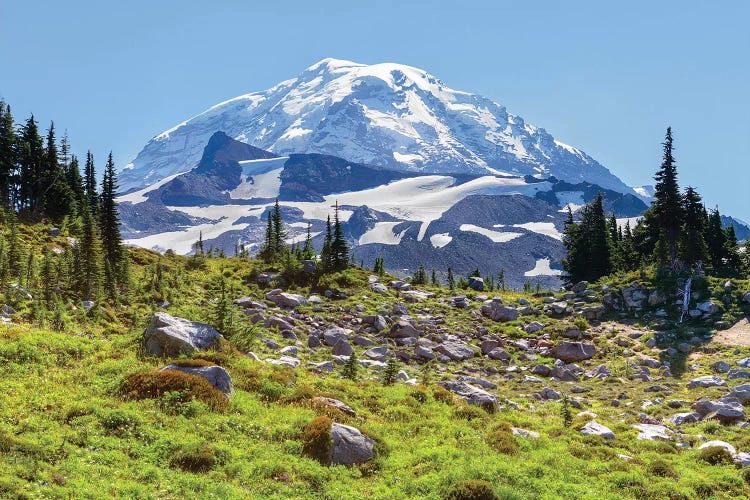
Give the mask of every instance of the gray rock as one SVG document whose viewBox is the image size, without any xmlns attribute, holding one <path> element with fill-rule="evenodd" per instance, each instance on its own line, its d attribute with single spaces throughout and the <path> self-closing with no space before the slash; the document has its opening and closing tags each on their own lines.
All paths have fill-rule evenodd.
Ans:
<svg viewBox="0 0 750 500">
<path fill-rule="evenodd" d="M 553 389 L 549 388 L 544 388 L 538 393 L 541 399 L 548 400 L 558 400 L 562 397 L 561 393 Z"/>
<path fill-rule="evenodd" d="M 532 439 L 539 439 L 541 435 L 537 432 L 515 427 L 511 427 L 511 431 L 514 436 Z"/>
<path fill-rule="evenodd" d="M 500 345 L 499 341 L 491 339 L 481 341 L 480 347 L 482 354 L 485 355 Z"/>
<path fill-rule="evenodd" d="M 553 357 L 568 363 L 579 361 L 592 358 L 595 353 L 594 345 L 581 342 L 571 342 L 565 341 L 550 350 L 549 354 Z"/>
<path fill-rule="evenodd" d="M 487 355 L 490 359 L 506 361 L 511 359 L 510 354 L 503 349 L 498 347 L 489 352 Z"/>
<path fill-rule="evenodd" d="M 330 461 L 331 465 L 350 465 L 368 462 L 375 458 L 375 442 L 356 428 L 342 424 L 334 423 L 331 427 L 331 434 L 332 440 Z"/>
<path fill-rule="evenodd" d="M 285 366 L 289 367 L 294 368 L 298 367 L 301 363 L 299 359 L 292 357 L 286 356 L 282 356 L 278 359 L 272 359 L 270 358 L 265 360 L 267 363 L 281 366 Z"/>
<path fill-rule="evenodd" d="M 58 237 L 60 234 L 60 229 L 56 227 L 53 227 L 48 229 L 48 235 L 52 237 Z"/>
<path fill-rule="evenodd" d="M 373 283 L 371 286 L 372 291 L 376 293 L 387 294 L 388 290 L 386 286 L 380 283 Z"/>
<path fill-rule="evenodd" d="M 591 435 L 600 436 L 608 440 L 614 439 L 615 437 L 614 433 L 610 429 L 605 426 L 594 421 L 590 421 L 581 428 L 581 433 L 585 435 Z"/>
<path fill-rule="evenodd" d="M 740 379 L 750 379 L 750 372 L 742 370 L 735 368 L 730 368 L 727 374 L 727 378 L 731 380 Z"/>
<path fill-rule="evenodd" d="M 513 321 L 518 318 L 518 312 L 515 308 L 503 306 L 501 302 L 495 300 L 483 305 L 481 311 L 484 316 L 496 322 L 502 322 Z"/>
<path fill-rule="evenodd" d="M 280 354 L 296 357 L 298 354 L 298 350 L 296 346 L 286 346 L 279 351 Z"/>
<path fill-rule="evenodd" d="M 479 291 L 484 291 L 485 285 L 483 278 L 477 277 L 469 277 L 468 282 L 469 287 L 474 290 Z"/>
<path fill-rule="evenodd" d="M 88 310 L 92 309 L 95 305 L 95 301 L 85 300 L 81 302 L 81 305 L 84 310 Z"/>
<path fill-rule="evenodd" d="M 703 376 L 692 379 L 687 385 L 687 389 L 692 389 L 698 387 L 704 388 L 711 387 L 726 387 L 727 383 L 719 377 L 715 376 Z"/>
<path fill-rule="evenodd" d="M 581 281 L 572 286 L 571 289 L 572 292 L 577 294 L 584 291 L 588 288 L 589 284 L 587 281 Z"/>
<path fill-rule="evenodd" d="M 319 337 L 315 334 L 311 334 L 308 336 L 308 340 L 307 344 L 309 348 L 313 348 L 320 347 L 322 344 Z"/>
<path fill-rule="evenodd" d="M 479 379 L 474 377 L 468 376 L 462 376 L 457 379 L 458 382 L 464 382 L 479 386 L 485 389 L 496 389 L 498 386 L 494 383 L 483 379 Z"/>
<path fill-rule="evenodd" d="M 480 388 L 464 382 L 452 381 L 442 383 L 443 387 L 453 392 L 470 404 L 493 410 L 497 410 L 499 407 L 498 397 Z"/>
<path fill-rule="evenodd" d="M 650 440 L 648 441 L 662 440 L 669 441 L 672 437 L 672 431 L 667 428 L 666 426 L 662 425 L 639 423 L 631 426 L 639 431 L 637 438 L 639 440 Z"/>
<path fill-rule="evenodd" d="M 391 351 L 385 347 L 374 347 L 367 350 L 362 354 L 366 357 L 376 360 L 383 360 L 388 357 L 392 355 Z"/>
<path fill-rule="evenodd" d="M 695 412 L 690 412 L 688 413 L 679 413 L 672 416 L 669 420 L 672 424 L 679 426 L 686 424 L 699 422 L 702 418 L 702 414 Z"/>
<path fill-rule="evenodd" d="M 707 302 L 697 303 L 697 307 L 702 313 L 710 315 L 718 313 L 721 309 L 716 304 L 711 301 L 705 301 Z"/>
<path fill-rule="evenodd" d="M 420 345 L 417 345 L 414 349 L 414 354 L 416 357 L 428 360 L 431 360 L 435 358 L 435 355 L 432 349 L 428 347 Z"/>
<path fill-rule="evenodd" d="M 420 331 L 407 321 L 403 320 L 399 320 L 393 324 L 389 333 L 389 336 L 393 338 L 420 337 Z"/>
<path fill-rule="evenodd" d="M 150 321 L 144 332 L 144 339 L 146 350 L 151 354 L 158 356 L 171 356 L 209 349 L 216 347 L 223 338 L 221 334 L 213 327 L 204 323 L 194 322 L 184 319 L 174 317 L 164 312 L 156 312 L 152 316 Z"/>
<path fill-rule="evenodd" d="M 592 370 L 586 372 L 585 375 L 586 378 L 593 378 L 606 379 L 610 377 L 611 373 L 609 369 L 604 365 L 600 365 Z"/>
<path fill-rule="evenodd" d="M 162 367 L 160 371 L 175 370 L 202 377 L 209 381 L 215 388 L 227 395 L 231 395 L 233 391 L 233 385 L 231 377 L 223 367 L 219 366 L 187 367 L 172 364 Z"/>
<path fill-rule="evenodd" d="M 742 384 L 731 389 L 729 396 L 737 399 L 743 402 L 750 400 L 750 384 Z"/>
<path fill-rule="evenodd" d="M 344 356 L 349 356 L 353 353 L 353 348 L 347 340 L 342 338 L 336 342 L 331 351 L 333 355 Z"/>
<path fill-rule="evenodd" d="M 327 361 L 318 363 L 308 362 L 307 366 L 314 370 L 320 371 L 333 372 L 335 367 L 333 361 Z"/>
<path fill-rule="evenodd" d="M 544 325 L 536 321 L 535 321 L 528 324 L 524 327 L 524 331 L 528 333 L 534 333 L 544 328 Z"/>
<path fill-rule="evenodd" d="M 743 294 L 742 301 L 745 303 L 750 304 L 750 291 L 747 292 Z"/>
<path fill-rule="evenodd" d="M 312 274 L 316 272 L 317 270 L 317 264 L 315 261 L 311 260 L 307 259 L 309 260 L 304 260 L 302 261 L 303 269 L 303 273 L 308 274 Z"/>
<path fill-rule="evenodd" d="M 559 315 L 565 313 L 568 307 L 568 303 L 565 301 L 561 301 L 557 302 L 552 302 L 549 306 L 554 313 Z"/>
<path fill-rule="evenodd" d="M 322 337 L 323 343 L 327 346 L 334 346 L 338 341 L 343 339 L 347 339 L 348 333 L 346 329 L 336 326 L 329 326 L 323 333 Z"/>
<path fill-rule="evenodd" d="M 435 347 L 434 351 L 438 352 L 446 356 L 455 361 L 459 361 L 472 358 L 476 355 L 473 349 L 465 343 L 460 341 L 447 341 Z"/>
<path fill-rule="evenodd" d="M 552 371 L 551 367 L 542 364 L 538 364 L 531 369 L 531 373 L 538 375 L 544 376 L 546 377 L 550 375 Z"/>
<path fill-rule="evenodd" d="M 264 341 L 267 348 L 274 350 L 278 350 L 280 348 L 280 344 L 274 339 L 270 338 L 264 339 Z"/>
<path fill-rule="evenodd" d="M 283 292 L 281 289 L 275 289 L 266 293 L 265 296 L 266 300 L 273 302 L 279 307 L 288 308 L 294 308 L 300 306 L 304 306 L 308 305 L 308 301 L 304 296 L 293 294 Z"/>
<path fill-rule="evenodd" d="M 743 368 L 750 368 L 750 358 L 744 358 L 739 360 L 735 363 L 739 366 Z"/>
<path fill-rule="evenodd" d="M 729 371 L 730 369 L 730 365 L 724 361 L 719 361 L 712 363 L 710 366 L 712 370 L 716 373 L 725 373 Z"/>
<path fill-rule="evenodd" d="M 377 331 L 379 332 L 385 330 L 388 326 L 388 324 L 386 320 L 383 316 L 379 315 L 377 315 L 374 320 L 372 324 L 373 328 Z"/>
</svg>

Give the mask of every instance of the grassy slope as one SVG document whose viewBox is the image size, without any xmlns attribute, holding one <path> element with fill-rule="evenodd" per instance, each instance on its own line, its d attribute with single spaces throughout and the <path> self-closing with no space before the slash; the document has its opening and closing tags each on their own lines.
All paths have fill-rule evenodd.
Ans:
<svg viewBox="0 0 750 500">
<path fill-rule="evenodd" d="M 117 392 L 123 378 L 134 371 L 163 365 L 167 361 L 142 356 L 139 340 L 154 299 L 168 297 L 173 305 L 169 313 L 199 321 L 211 318 L 210 300 L 216 298 L 219 273 L 224 273 L 233 290 L 232 297 L 263 294 L 249 279 L 257 263 L 233 259 L 208 261 L 208 269 L 186 270 L 183 257 L 164 256 L 166 291 L 158 293 L 149 286 L 157 257 L 146 251 L 135 251 L 134 278 L 139 284 L 131 307 L 96 310 L 89 319 L 75 311 L 65 333 L 23 324 L 0 328 L 0 374 L 3 390 L 0 400 L 0 497 L 61 498 L 75 497 L 185 498 L 437 498 L 454 482 L 464 479 L 486 479 L 504 498 L 736 498 L 750 495 L 738 469 L 731 465 L 708 465 L 692 450 L 680 450 L 670 444 L 638 441 L 631 426 L 643 400 L 665 395 L 642 392 L 650 384 L 614 377 L 606 382 L 591 380 L 576 384 L 588 388 L 586 409 L 600 414 L 596 420 L 610 427 L 618 437 L 610 442 L 584 437 L 575 428 L 583 423 L 579 418 L 569 430 L 562 425 L 559 403 L 539 403 L 529 396 L 545 386 L 568 391 L 573 384 L 547 381 L 533 386 L 495 376 L 498 396 L 514 400 L 521 408 L 490 415 L 454 399 L 446 400 L 434 386 L 382 386 L 371 378 L 357 383 L 342 380 L 338 374 L 318 375 L 303 369 L 289 370 L 255 362 L 236 351 L 225 355 L 222 362 L 234 378 L 235 390 L 228 413 L 218 415 L 197 401 L 183 406 L 165 401 L 122 401 Z M 350 423 L 378 438 L 386 450 L 374 464 L 360 467 L 325 467 L 301 455 L 300 427 L 322 411 L 308 404 L 314 394 L 342 399 L 360 414 L 356 419 L 336 414 L 336 421 Z M 351 272 L 348 300 L 325 303 L 319 312 L 304 307 L 302 311 L 332 321 L 355 304 L 364 304 L 370 313 L 399 300 L 393 291 L 388 297 L 375 297 L 365 287 L 366 272 Z M 505 335 L 520 336 L 522 332 L 513 326 L 492 324 L 467 311 L 459 311 L 436 299 L 410 308 L 446 314 L 446 325 L 465 332 L 482 325 Z M 539 440 L 516 438 L 519 448 L 514 455 L 499 453 L 487 444 L 488 435 L 502 422 L 542 433 Z M 742 450 L 750 449 L 747 431 L 710 422 L 684 427 L 685 432 L 729 441 Z M 207 443 L 215 464 L 208 470 L 193 473 L 182 469 L 173 461 L 176 454 Z M 263 358 L 274 356 L 256 336 L 281 338 L 273 332 L 260 330 L 231 339 L 234 343 L 251 348 Z M 696 400 L 699 394 L 721 395 L 717 389 L 687 391 L 684 378 L 659 382 L 674 387 L 667 399 Z M 706 374 L 713 359 L 733 359 L 750 355 L 750 350 L 702 353 L 697 375 Z M 622 361 L 616 349 L 601 349 L 603 362 L 616 372 Z M 601 348 L 617 333 L 618 325 L 607 325 L 596 337 Z M 662 417 L 679 412 L 659 403 L 645 412 Z M 301 350 L 302 361 L 328 359 L 327 348 L 312 356 Z M 609 402 L 623 392 L 629 396 L 618 409 Z M 464 368 L 479 364 L 501 367 L 498 361 L 463 362 Z M 669 463 L 667 473 L 652 466 L 658 459 Z M 406 369 L 419 377 L 417 366 Z M 518 294 L 500 294 L 509 300 Z M 628 462 L 617 454 L 633 457 Z"/>
</svg>

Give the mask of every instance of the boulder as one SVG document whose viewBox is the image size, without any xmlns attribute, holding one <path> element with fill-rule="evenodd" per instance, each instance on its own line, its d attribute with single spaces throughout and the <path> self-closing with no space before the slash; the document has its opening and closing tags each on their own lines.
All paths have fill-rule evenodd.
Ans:
<svg viewBox="0 0 750 500">
<path fill-rule="evenodd" d="M 433 351 L 430 347 L 418 345 L 414 349 L 414 356 L 422 359 L 431 360 L 435 358 L 435 355 Z"/>
<path fill-rule="evenodd" d="M 391 351 L 385 347 L 374 347 L 367 350 L 363 353 L 364 356 L 375 360 L 383 360 L 388 357 L 392 355 Z"/>
<path fill-rule="evenodd" d="M 544 328 L 544 325 L 536 321 L 535 321 L 528 324 L 524 327 L 524 331 L 528 333 L 534 333 Z"/>
<path fill-rule="evenodd" d="M 469 277 L 468 282 L 469 287 L 474 290 L 479 291 L 484 291 L 485 286 L 484 279 L 479 277 Z"/>
<path fill-rule="evenodd" d="M 266 293 L 265 296 L 266 300 L 273 302 L 278 306 L 284 308 L 295 308 L 299 306 L 304 306 L 308 305 L 308 301 L 304 296 L 295 294 L 286 293 L 279 289 L 275 289 Z"/>
<path fill-rule="evenodd" d="M 402 291 L 401 294 L 405 301 L 410 303 L 414 303 L 421 302 L 427 299 L 434 298 L 435 296 L 434 292 L 430 292 L 419 290 L 409 290 L 407 291 Z"/>
<path fill-rule="evenodd" d="M 282 356 L 278 359 L 269 358 L 264 361 L 268 363 L 281 366 L 285 366 L 293 368 L 297 367 L 301 364 L 300 360 L 294 357 L 286 356 Z"/>
<path fill-rule="evenodd" d="M 541 435 L 537 432 L 515 427 L 511 427 L 511 431 L 513 436 L 534 439 L 539 439 Z"/>
<path fill-rule="evenodd" d="M 92 309 L 95 305 L 95 301 L 85 300 L 81 302 L 81 305 L 84 310 L 88 310 Z"/>
<path fill-rule="evenodd" d="M 333 347 L 331 351 L 333 355 L 342 356 L 350 356 L 354 350 L 350 344 L 347 339 L 341 338 L 343 339 L 339 339 Z"/>
<path fill-rule="evenodd" d="M 603 425 L 595 421 L 590 421 L 583 426 L 580 430 L 582 434 L 587 435 L 601 436 L 605 439 L 610 440 L 615 438 L 614 433 L 610 429 Z"/>
<path fill-rule="evenodd" d="M 389 336 L 393 338 L 400 338 L 413 337 L 415 338 L 420 336 L 420 331 L 407 321 L 403 320 L 399 320 L 394 323 L 390 329 Z"/>
<path fill-rule="evenodd" d="M 470 404 L 493 410 L 499 409 L 499 404 L 497 396 L 490 393 L 478 387 L 464 382 L 452 381 L 442 383 L 443 387 L 453 392 Z"/>
<path fill-rule="evenodd" d="M 510 354 L 503 349 L 498 347 L 489 352 L 487 355 L 489 359 L 506 361 L 511 359 Z"/>
<path fill-rule="evenodd" d="M 560 315 L 558 314 L 562 314 L 566 312 L 568 307 L 568 303 L 565 301 L 558 301 L 556 302 L 552 302 L 549 306 L 554 313 Z"/>
<path fill-rule="evenodd" d="M 219 344 L 223 337 L 216 329 L 209 325 L 180 318 L 174 317 L 164 312 L 157 312 L 152 315 L 151 319 L 144 332 L 144 339 L 146 350 L 151 354 L 158 356 L 177 356 L 182 354 L 214 348 Z"/>
<path fill-rule="evenodd" d="M 742 301 L 747 304 L 750 304 L 750 291 L 743 293 Z"/>
<path fill-rule="evenodd" d="M 366 436 L 357 428 L 337 423 L 333 423 L 330 430 L 332 439 L 330 460 L 331 465 L 350 465 L 368 462 L 375 457 L 375 442 L 370 438 Z"/>
<path fill-rule="evenodd" d="M 306 363 L 311 369 L 319 371 L 333 372 L 335 367 L 333 361 L 327 361 L 323 362 L 317 363 L 311 362 Z"/>
<path fill-rule="evenodd" d="M 380 283 L 373 283 L 371 286 L 372 291 L 376 293 L 387 294 L 388 290 L 386 286 Z"/>
<path fill-rule="evenodd" d="M 475 354 L 473 349 L 465 343 L 457 340 L 455 341 L 447 341 L 435 347 L 434 351 L 438 352 L 448 357 L 452 360 L 457 361 L 473 358 Z"/>
<path fill-rule="evenodd" d="M 501 301 L 494 300 L 483 305 L 481 311 L 484 316 L 496 322 L 502 322 L 513 321 L 518 318 L 518 311 L 514 308 L 502 305 Z"/>
<path fill-rule="evenodd" d="M 592 306 L 585 307 L 580 310 L 580 315 L 585 318 L 590 320 L 599 319 L 603 316 L 607 309 L 602 305 Z"/>
<path fill-rule="evenodd" d="M 322 341 L 324 345 L 332 347 L 340 340 L 347 339 L 348 335 L 348 331 L 343 328 L 336 326 L 331 325 L 323 333 L 322 337 Z"/>
<path fill-rule="evenodd" d="M 719 377 L 715 376 L 704 376 L 695 378 L 688 382 L 687 387 L 688 389 L 692 389 L 698 387 L 702 388 L 713 387 L 726 387 L 727 383 Z"/>
<path fill-rule="evenodd" d="M 550 356 L 568 363 L 575 362 L 592 358 L 595 352 L 594 346 L 592 344 L 581 342 L 574 342 L 564 341 L 549 351 Z"/>
<path fill-rule="evenodd" d="M 731 380 L 740 379 L 750 379 L 750 372 L 742 370 L 735 368 L 730 368 L 727 374 L 727 378 Z"/>
<path fill-rule="evenodd" d="M 279 353 L 283 355 L 294 356 L 292 357 L 297 357 L 298 353 L 298 349 L 296 346 L 290 345 L 280 349 Z"/>
<path fill-rule="evenodd" d="M 303 269 L 303 273 L 308 274 L 312 274 L 316 272 L 318 267 L 317 268 L 317 263 L 313 260 L 306 259 L 308 260 L 302 260 Z"/>
<path fill-rule="evenodd" d="M 637 438 L 639 440 L 648 440 L 650 441 L 661 440 L 670 441 L 672 436 L 672 431 L 663 425 L 640 423 L 631 426 L 639 431 Z"/>
<path fill-rule="evenodd" d="M 699 422 L 702 418 L 702 414 L 695 412 L 691 412 L 687 413 L 680 413 L 676 414 L 669 418 L 669 421 L 676 426 L 680 426 L 686 424 Z"/>
<path fill-rule="evenodd" d="M 712 363 L 710 366 L 712 370 L 716 373 L 725 373 L 729 371 L 730 369 L 730 365 L 724 361 L 719 361 Z"/>
<path fill-rule="evenodd" d="M 719 312 L 720 308 L 716 304 L 711 301 L 707 301 L 697 304 L 697 309 L 703 313 L 709 315 L 715 314 Z"/>
<path fill-rule="evenodd" d="M 588 288 L 589 284 L 587 281 L 580 281 L 571 287 L 571 291 L 576 294 L 584 291 Z"/>
<path fill-rule="evenodd" d="M 731 389 L 729 396 L 743 402 L 750 400 L 750 384 L 742 384 Z"/>
<path fill-rule="evenodd" d="M 223 367 L 214 365 L 214 366 L 191 367 L 181 366 L 173 364 L 162 367 L 160 371 L 175 370 L 202 377 L 209 381 L 216 389 L 227 395 L 231 395 L 233 391 L 233 385 L 231 377 Z"/>
<path fill-rule="evenodd" d="M 552 371 L 552 368 L 546 365 L 540 364 L 538 364 L 531 369 L 531 373 L 535 374 L 536 375 L 545 376 L 545 377 L 550 375 Z"/>
</svg>

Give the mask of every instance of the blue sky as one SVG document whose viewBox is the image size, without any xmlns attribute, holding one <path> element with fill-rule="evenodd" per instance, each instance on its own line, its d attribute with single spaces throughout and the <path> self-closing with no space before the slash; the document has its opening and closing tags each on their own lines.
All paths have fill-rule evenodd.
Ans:
<svg viewBox="0 0 750 500">
<path fill-rule="evenodd" d="M 366 63 L 398 62 L 426 69 L 452 87 L 488 96 L 561 140 L 584 150 L 631 185 L 649 184 L 660 160 L 660 145 L 667 125 L 673 126 L 681 184 L 697 186 L 709 205 L 719 204 L 723 212 L 750 220 L 750 204 L 745 202 L 750 186 L 750 29 L 750 1 L 648 1 L 608 2 L 596 1 L 384 1 L 356 4 L 352 1 L 293 2 L 133 0 L 128 2 L 0 0 L 0 96 L 10 103 L 19 122 L 33 111 L 44 129 L 52 118 L 59 129 L 68 129 L 76 153 L 92 149 L 100 166 L 111 148 L 120 167 L 132 159 L 149 138 L 216 103 L 243 93 L 264 89 L 293 76 L 325 56 Z"/>
</svg>

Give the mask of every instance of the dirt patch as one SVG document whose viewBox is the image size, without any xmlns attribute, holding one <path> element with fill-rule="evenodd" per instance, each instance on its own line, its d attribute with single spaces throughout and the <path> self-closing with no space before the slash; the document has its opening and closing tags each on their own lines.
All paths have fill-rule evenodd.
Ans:
<svg viewBox="0 0 750 500">
<path fill-rule="evenodd" d="M 729 329 L 717 332 L 713 337 L 713 341 L 727 345 L 750 346 L 750 318 L 744 318 L 738 322 Z"/>
</svg>

